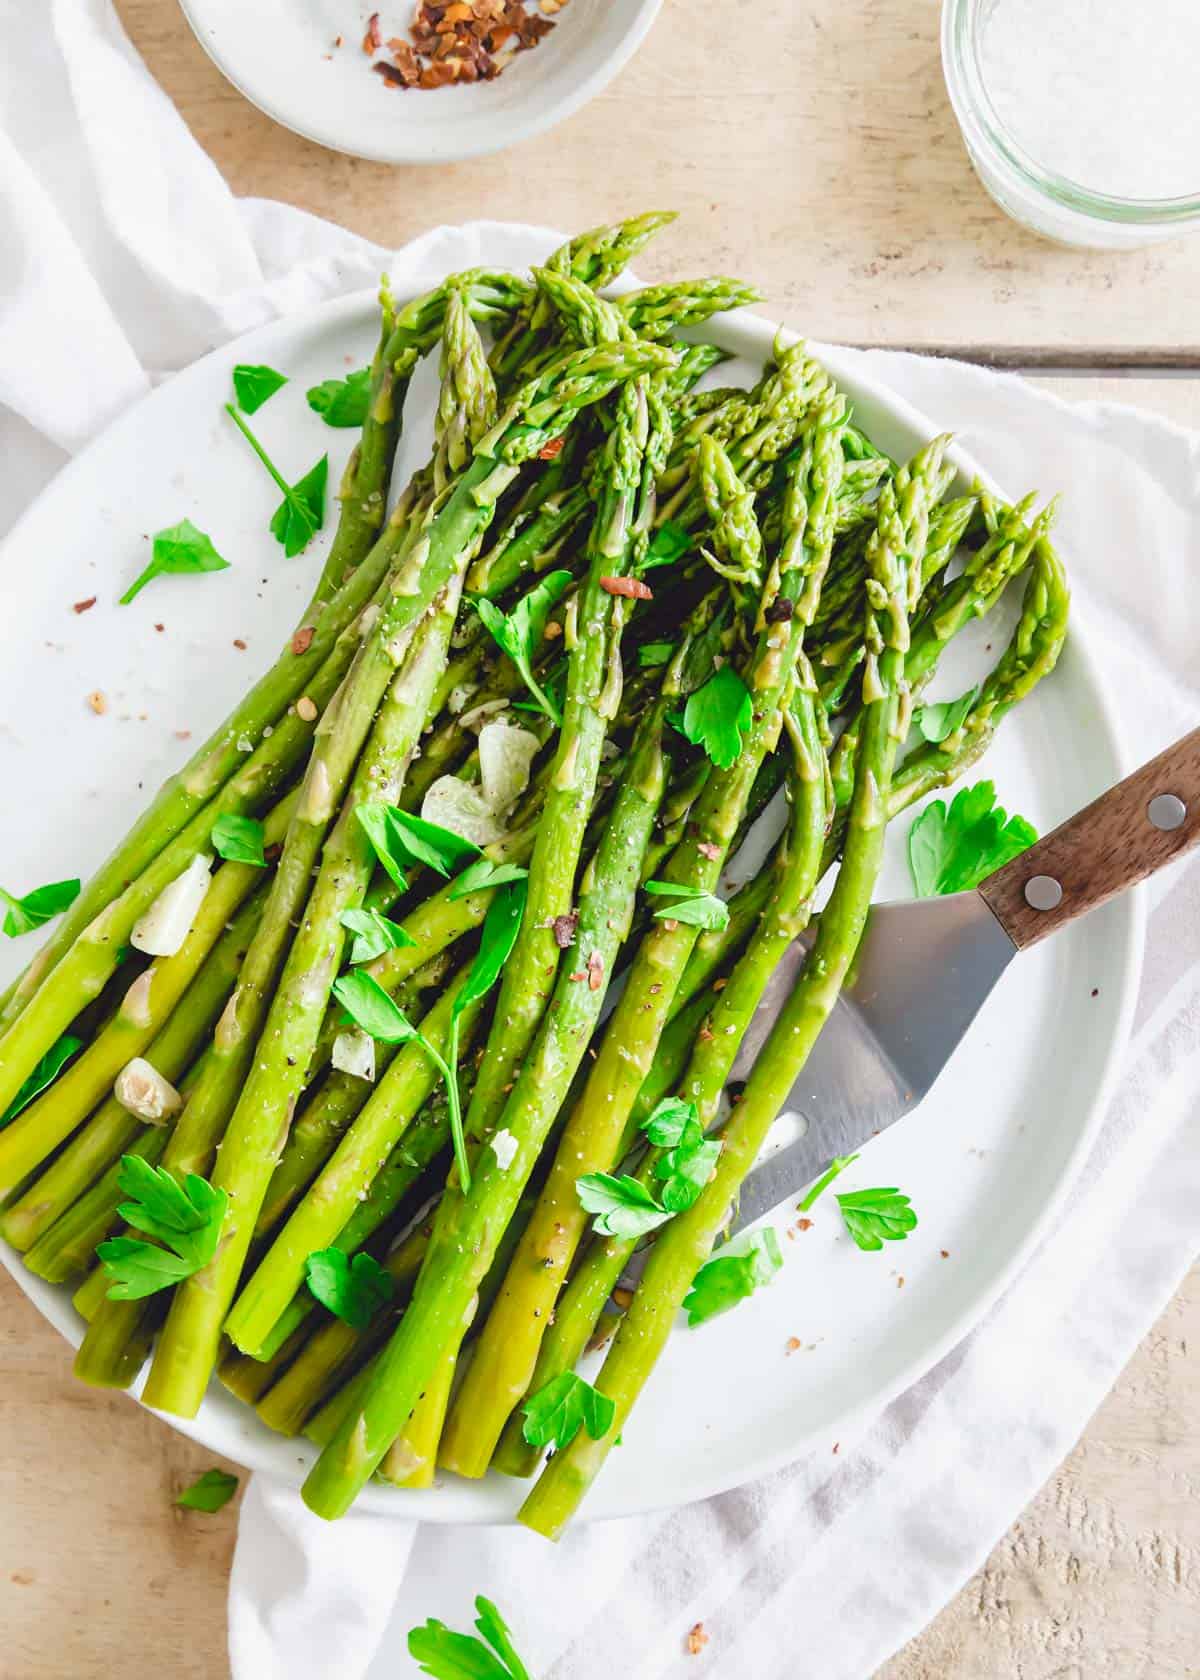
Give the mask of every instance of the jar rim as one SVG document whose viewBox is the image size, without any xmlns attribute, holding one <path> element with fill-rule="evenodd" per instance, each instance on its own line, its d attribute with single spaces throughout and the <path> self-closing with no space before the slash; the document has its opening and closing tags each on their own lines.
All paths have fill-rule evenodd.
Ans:
<svg viewBox="0 0 1200 1680">
<path fill-rule="evenodd" d="M 943 0 L 941 46 L 944 75 L 953 110 L 969 145 L 998 159 L 1024 184 L 1062 208 L 1096 221 L 1159 227 L 1200 217 L 1200 194 L 1158 199 L 1129 198 L 1099 192 L 1041 165 L 1014 136 L 997 113 L 982 73 L 977 52 L 980 16 L 986 0 Z"/>
</svg>

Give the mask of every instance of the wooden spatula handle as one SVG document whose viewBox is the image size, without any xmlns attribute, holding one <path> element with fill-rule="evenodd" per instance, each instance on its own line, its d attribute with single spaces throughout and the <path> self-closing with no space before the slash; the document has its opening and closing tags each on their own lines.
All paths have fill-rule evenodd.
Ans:
<svg viewBox="0 0 1200 1680">
<path fill-rule="evenodd" d="M 1151 875 L 1200 841 L 1200 731 L 1196 729 L 1097 799 L 984 882 L 979 891 L 1019 949 L 1030 945 Z"/>
</svg>

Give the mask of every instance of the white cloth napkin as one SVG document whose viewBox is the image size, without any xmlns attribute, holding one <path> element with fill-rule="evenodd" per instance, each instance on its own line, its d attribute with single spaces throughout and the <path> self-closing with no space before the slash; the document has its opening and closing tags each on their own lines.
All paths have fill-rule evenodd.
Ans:
<svg viewBox="0 0 1200 1680">
<path fill-rule="evenodd" d="M 671 1677 L 864 1680 L 952 1596 L 1065 1454 L 1195 1255 L 1200 1201 L 1200 869 L 1168 873 L 1154 884 L 1143 993 L 1123 1081 L 1097 1146 L 1051 1235 L 985 1322 L 932 1372 L 840 1451 L 705 1504 L 638 1520 L 579 1528 L 556 1549 L 523 1532 L 431 1528 L 355 1515 L 332 1528 L 309 1516 L 292 1491 L 255 1477 L 243 1503 L 229 1609 L 233 1680 L 396 1680 L 415 1672 L 403 1636 L 429 1614 L 466 1628 L 477 1590 L 499 1601 L 538 1680 L 667 1680 Z M 0 84 L 0 531 L 74 450 L 155 382 L 219 342 L 277 315 L 374 282 L 385 264 L 401 289 L 480 260 L 519 265 L 544 256 L 556 240 L 548 231 L 486 224 L 434 231 L 394 255 L 284 205 L 233 198 L 130 47 L 106 0 L 56 0 L 32 13 L 4 0 L 8 26 Z M 1200 514 L 1200 438 L 1120 405 L 1064 405 L 1013 379 L 946 361 L 871 351 L 867 363 L 941 426 L 954 429 L 1003 484 L 1055 486 L 1066 493 L 1061 539 L 1073 562 L 1077 614 L 1121 698 L 1131 761 L 1156 751 L 1196 721 L 1200 599 L 1195 580 Z M 683 1635 L 699 1619 L 711 1637 L 699 1657 L 684 1654 Z"/>
</svg>

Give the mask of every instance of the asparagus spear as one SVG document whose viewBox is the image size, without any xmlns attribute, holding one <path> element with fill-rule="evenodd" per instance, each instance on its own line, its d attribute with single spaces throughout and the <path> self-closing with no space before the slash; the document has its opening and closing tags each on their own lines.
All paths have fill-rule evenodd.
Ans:
<svg viewBox="0 0 1200 1680">
<path fill-rule="evenodd" d="M 612 1425 L 598 1441 L 583 1432 L 553 1458 L 520 1509 L 522 1523 L 555 1539 L 596 1477 L 668 1337 L 674 1316 L 724 1221 L 742 1178 L 751 1165 L 839 994 L 860 941 L 882 857 L 887 798 L 898 742 L 910 608 L 919 588 L 929 472 L 945 442 L 939 439 L 894 486 L 885 485 L 868 561 L 875 590 L 869 592 L 864 638 L 868 647 L 864 717 L 845 852 L 833 893 L 820 919 L 816 941 L 800 979 L 771 1032 L 722 1137 L 722 1151 L 712 1180 L 694 1204 L 667 1224 L 654 1245 L 643 1278 L 598 1377 L 597 1389 L 615 1402 Z M 812 884 L 821 864 L 811 832 L 806 847 Z M 756 953 L 753 947 L 744 962 L 750 996 Z M 782 925 L 772 931 L 778 940 L 792 937 Z"/>
<path fill-rule="evenodd" d="M 308 1476 L 304 1499 L 317 1514 L 330 1518 L 344 1513 L 402 1430 L 431 1374 L 461 1340 L 477 1293 L 580 1062 L 600 1009 L 616 955 L 631 922 L 641 860 L 662 791 L 661 708 L 647 713 L 578 909 L 577 945 L 596 984 L 560 974 L 552 999 L 502 1112 L 503 1128 L 517 1146 L 503 1167 L 495 1150 L 484 1146 L 474 1162 L 470 1193 L 465 1195 L 451 1184 L 439 1210 L 438 1230 L 407 1312 L 381 1356 L 370 1380 Z"/>
<path fill-rule="evenodd" d="M 452 1406 L 443 1444 L 443 1462 L 463 1475 L 483 1475 L 508 1417 L 527 1389 L 554 1302 L 588 1220 L 574 1188 L 580 1175 L 610 1169 L 621 1154 L 632 1106 L 651 1066 L 673 995 L 699 931 L 685 922 L 655 921 L 642 940 L 580 1099 L 567 1125 L 545 1189 L 483 1335 L 475 1360 Z M 712 774 L 693 810 L 688 833 L 664 869 L 665 878 L 685 889 L 713 892 L 760 765 L 780 732 L 784 699 L 791 690 L 809 599 L 814 607 L 834 536 L 832 512 L 843 460 L 839 432 L 845 405 L 820 410 L 805 451 L 797 458 L 785 549 L 762 592 L 760 636 L 747 679 L 754 715 L 735 763 Z M 716 539 L 725 545 L 725 571 L 757 579 L 760 560 L 758 531 L 740 481 L 719 445 L 705 437 L 701 457 Z"/>
</svg>

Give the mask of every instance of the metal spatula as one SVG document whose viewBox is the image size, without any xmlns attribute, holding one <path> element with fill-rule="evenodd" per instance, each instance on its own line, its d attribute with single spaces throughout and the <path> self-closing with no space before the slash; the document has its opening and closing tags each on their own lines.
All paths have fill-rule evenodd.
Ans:
<svg viewBox="0 0 1200 1680">
<path fill-rule="evenodd" d="M 1021 951 L 1157 871 L 1200 841 L 1200 731 L 1196 729 L 970 892 L 945 897 L 875 906 L 855 964 L 853 979 L 826 1025 L 785 1107 L 807 1123 L 801 1136 L 760 1161 L 744 1182 L 733 1230 L 739 1230 L 809 1184 L 834 1156 L 849 1154 L 914 1108 L 932 1087 L 1007 965 Z M 805 960 L 803 942 L 797 942 L 777 970 L 747 1031 L 730 1082 L 745 1080 Z"/>
</svg>

